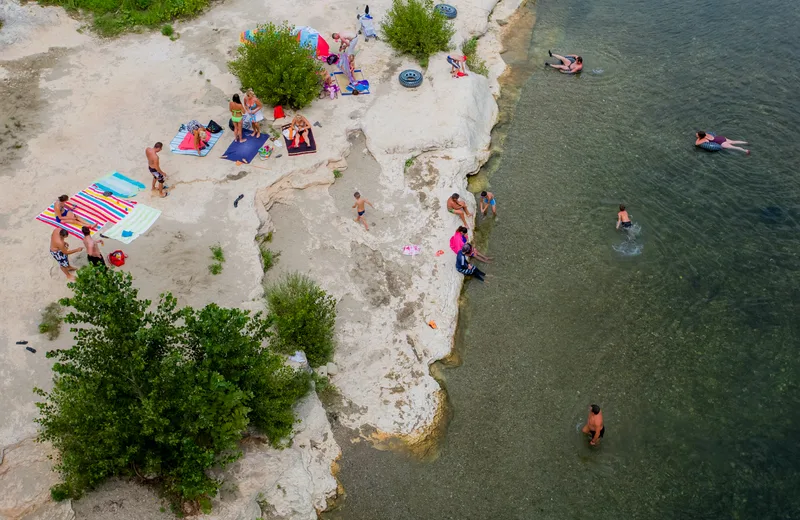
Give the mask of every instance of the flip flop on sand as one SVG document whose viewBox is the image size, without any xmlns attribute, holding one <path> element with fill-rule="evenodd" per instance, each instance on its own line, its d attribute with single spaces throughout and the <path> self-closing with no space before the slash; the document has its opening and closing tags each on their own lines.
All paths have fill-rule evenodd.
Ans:
<svg viewBox="0 0 800 520">
<path fill-rule="evenodd" d="M 236 199 L 233 204 L 236 209 L 240 200 L 243 199 L 244 195 L 242 194 L 240 194 Z"/>
<path fill-rule="evenodd" d="M 29 341 L 23 340 L 15 342 L 18 345 L 27 345 Z"/>
</svg>

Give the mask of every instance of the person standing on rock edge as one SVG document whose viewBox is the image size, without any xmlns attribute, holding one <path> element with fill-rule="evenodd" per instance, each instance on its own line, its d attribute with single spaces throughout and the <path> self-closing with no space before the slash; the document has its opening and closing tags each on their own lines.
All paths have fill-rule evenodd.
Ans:
<svg viewBox="0 0 800 520">
<path fill-rule="evenodd" d="M 366 231 L 370 230 L 369 229 L 368 224 L 364 216 L 365 212 L 365 205 L 367 204 L 374 209 L 374 207 L 371 202 L 364 198 L 361 198 L 360 192 L 355 192 L 354 195 L 356 201 L 352 207 L 353 208 L 357 209 L 357 216 L 354 222 L 361 222 L 365 227 Z"/>
<path fill-rule="evenodd" d="M 599 444 L 600 440 L 604 435 L 605 428 L 603 421 L 603 416 L 600 407 L 593 403 L 589 408 L 589 413 L 587 423 L 582 427 L 582 432 L 591 436 L 590 445 L 595 446 Z"/>
<path fill-rule="evenodd" d="M 465 217 L 471 216 L 466 204 L 462 201 L 459 200 L 461 196 L 457 193 L 453 193 L 447 201 L 447 209 L 449 213 L 459 215 L 465 227 L 470 227 Z"/>
<path fill-rule="evenodd" d="M 156 142 L 154 146 L 146 148 L 146 155 L 148 162 L 148 169 L 153 177 L 152 190 L 156 190 L 156 182 L 158 182 L 158 192 L 162 198 L 167 196 L 169 192 L 165 191 L 166 174 L 161 170 L 159 160 L 158 153 L 162 150 L 163 144 L 160 142 Z"/>
</svg>

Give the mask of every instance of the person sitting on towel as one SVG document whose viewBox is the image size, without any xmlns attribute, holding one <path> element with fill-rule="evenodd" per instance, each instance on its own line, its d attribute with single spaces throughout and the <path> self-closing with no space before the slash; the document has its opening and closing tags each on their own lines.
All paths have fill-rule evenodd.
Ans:
<svg viewBox="0 0 800 520">
<path fill-rule="evenodd" d="M 86 226 L 94 230 L 98 225 L 88 223 L 74 213 L 76 207 L 73 203 L 69 202 L 69 196 L 65 194 L 58 197 L 54 204 L 55 219 L 57 223 L 71 224 L 77 227 Z"/>
<path fill-rule="evenodd" d="M 311 125 L 305 117 L 298 113 L 293 118 L 290 129 L 290 139 L 293 148 L 299 147 L 301 138 L 310 148 L 311 144 L 308 135 L 311 128 Z"/>
<path fill-rule="evenodd" d="M 201 149 L 205 148 L 210 138 L 210 133 L 207 128 L 200 126 L 192 132 L 194 139 L 194 145 L 196 152 L 200 155 Z"/>
</svg>

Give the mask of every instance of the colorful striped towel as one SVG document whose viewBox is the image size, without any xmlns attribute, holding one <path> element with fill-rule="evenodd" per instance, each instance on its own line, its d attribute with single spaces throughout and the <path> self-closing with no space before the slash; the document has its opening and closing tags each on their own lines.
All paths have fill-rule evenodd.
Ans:
<svg viewBox="0 0 800 520">
<path fill-rule="evenodd" d="M 170 148 L 171 152 L 176 154 L 197 156 L 197 152 L 193 149 L 189 150 L 181 150 L 179 147 L 181 143 L 184 139 L 188 132 L 183 125 L 182 125 L 180 130 L 170 143 Z M 222 131 L 216 134 L 212 134 L 205 148 L 200 150 L 200 156 L 205 157 L 220 138 L 224 132 Z"/>
<path fill-rule="evenodd" d="M 142 183 L 127 177 L 117 172 L 97 180 L 95 184 L 100 190 L 111 192 L 115 197 L 129 198 L 135 196 L 139 191 L 143 190 L 147 187 Z"/>
<path fill-rule="evenodd" d="M 137 203 L 133 201 L 125 200 L 112 196 L 103 195 L 103 191 L 97 185 L 93 185 L 71 197 L 69 202 L 76 205 L 75 214 L 91 224 L 97 224 L 97 228 L 92 234 L 107 224 L 115 224 L 125 218 L 135 207 Z M 52 205 L 39 215 L 36 219 L 54 227 L 64 229 L 77 238 L 84 238 L 80 227 L 69 223 L 57 222 L 55 218 L 54 205 Z"/>
<path fill-rule="evenodd" d="M 138 204 L 133 211 L 122 220 L 109 229 L 102 232 L 104 236 L 117 240 L 125 244 L 129 244 L 139 236 L 147 231 L 155 222 L 161 214 L 160 210 L 142 204 Z"/>
</svg>

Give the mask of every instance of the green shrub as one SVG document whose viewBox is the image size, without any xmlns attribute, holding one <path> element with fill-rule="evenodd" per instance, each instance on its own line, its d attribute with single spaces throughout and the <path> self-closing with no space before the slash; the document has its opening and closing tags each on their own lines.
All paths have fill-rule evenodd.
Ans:
<svg viewBox="0 0 800 520">
<path fill-rule="evenodd" d="M 239 78 L 243 90 L 251 87 L 266 105 L 280 105 L 294 109 L 303 108 L 317 98 L 321 88 L 319 74 L 322 70 L 320 63 L 315 59 L 313 50 L 300 46 L 296 36 L 291 35 L 291 26 L 285 22 L 280 26 L 270 23 L 258 26 L 258 30 L 254 32 L 254 42 L 237 47 L 238 57 L 229 63 L 229 70 Z"/>
<path fill-rule="evenodd" d="M 264 245 L 262 244 L 259 246 L 263 272 L 265 273 L 274 266 L 277 261 L 277 259 L 280 255 L 280 253 L 275 253 Z"/>
<path fill-rule="evenodd" d="M 216 263 L 216 262 L 209 265 L 209 272 L 213 275 L 217 275 L 221 273 L 223 269 L 223 267 L 221 263 Z"/>
<path fill-rule="evenodd" d="M 333 172 L 334 178 L 337 179 L 342 177 L 342 172 L 338 169 L 334 169 Z"/>
<path fill-rule="evenodd" d="M 470 71 L 481 75 L 488 76 L 488 70 L 484 61 L 478 57 L 477 52 L 478 37 L 474 37 L 462 43 L 461 51 L 463 55 L 467 56 L 467 66 Z"/>
<path fill-rule="evenodd" d="M 63 481 L 50 489 L 53 499 L 77 498 L 112 475 L 154 475 L 173 502 L 173 510 L 180 511 L 176 503 L 189 500 L 206 513 L 221 483 L 206 471 L 215 466 L 223 467 L 240 457 L 239 442 L 249 424 L 259 429 L 276 445 L 291 432 L 295 419 L 292 405 L 310 389 L 310 375 L 287 367 L 281 358 L 262 346 L 271 335 L 271 321 L 263 316 L 211 304 L 199 310 L 189 308 L 177 309 L 177 300 L 167 292 L 155 307 L 147 300 L 140 300 L 128 272 L 84 268 L 78 271 L 76 282 L 69 284 L 75 295 L 60 302 L 71 308 L 64 321 L 76 325 L 74 347 L 48 352 L 47 358 L 55 358 L 53 388 L 51 392 L 35 389 L 39 397 L 39 440 L 51 442 L 60 453 L 55 467 Z"/>
<path fill-rule="evenodd" d="M 274 321 L 277 337 L 272 341 L 277 351 L 289 354 L 303 349 L 311 366 L 319 366 L 331 360 L 334 349 L 334 332 L 336 313 L 336 300 L 305 275 L 295 273 L 287 276 L 280 282 L 267 289 L 267 297 L 270 313 Z"/>
<path fill-rule="evenodd" d="M 54 302 L 47 305 L 42 314 L 42 320 L 38 327 L 40 334 L 46 334 L 49 340 L 54 340 L 59 336 L 62 322 L 62 310 L 61 306 L 58 302 Z"/>
<path fill-rule="evenodd" d="M 161 34 L 168 37 L 173 35 L 174 31 L 172 26 L 168 24 L 163 26 L 161 30 Z"/>
<path fill-rule="evenodd" d="M 61 6 L 68 10 L 85 10 L 93 15 L 94 27 L 101 35 L 112 36 L 139 26 L 155 27 L 178 18 L 193 16 L 198 14 L 209 5 L 209 0 L 39 0 L 39 4 Z"/>
<path fill-rule="evenodd" d="M 429 56 L 437 52 L 448 50 L 450 39 L 454 33 L 453 25 L 448 21 L 446 17 L 434 9 L 434 4 L 432 0 L 393 0 L 392 9 L 386 14 L 386 21 L 382 26 L 385 37 L 390 46 L 401 53 L 409 54 L 419 61 L 423 68 L 427 66 Z"/>
<path fill-rule="evenodd" d="M 212 258 L 216 261 L 221 263 L 225 261 L 224 253 L 221 245 L 217 244 L 218 245 L 211 246 L 210 249 L 212 253 Z"/>
</svg>

